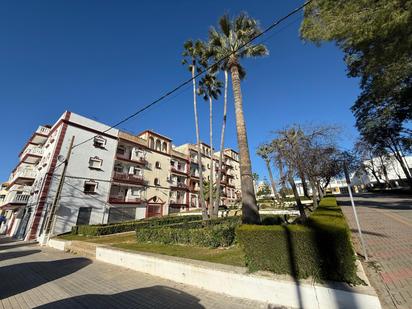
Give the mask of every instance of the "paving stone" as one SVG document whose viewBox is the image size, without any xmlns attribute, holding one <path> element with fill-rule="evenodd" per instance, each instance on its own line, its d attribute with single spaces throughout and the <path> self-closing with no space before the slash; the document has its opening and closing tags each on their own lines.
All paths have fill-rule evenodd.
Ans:
<svg viewBox="0 0 412 309">
<path fill-rule="evenodd" d="M 383 308 L 412 309 L 412 299 L 411 295 L 412 287 L 412 196 L 388 196 L 372 194 L 357 194 L 355 198 L 355 203 L 367 248 L 367 252 L 370 257 L 370 263 L 363 262 L 364 268 L 381 301 Z M 351 228 L 355 249 L 359 255 L 363 254 L 349 197 L 341 196 L 338 200 Z"/>
<path fill-rule="evenodd" d="M 81 256 L 21 242 L 12 242 L 6 238 L 0 238 L 0 308 L 15 308 L 19 309 L 32 308 L 84 308 L 180 308 L 211 308 L 215 309 L 232 308 L 268 308 L 268 304 L 243 299 L 235 298 L 185 285 L 119 267 L 88 259 Z"/>
</svg>

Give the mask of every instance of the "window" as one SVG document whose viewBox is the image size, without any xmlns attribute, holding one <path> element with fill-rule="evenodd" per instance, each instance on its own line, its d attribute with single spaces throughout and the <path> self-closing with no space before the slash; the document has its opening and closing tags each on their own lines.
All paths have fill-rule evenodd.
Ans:
<svg viewBox="0 0 412 309">
<path fill-rule="evenodd" d="M 207 167 L 209 170 L 210 168 L 210 164 L 208 162 Z"/>
<path fill-rule="evenodd" d="M 155 163 L 155 167 L 158 169 L 162 168 L 161 167 L 161 165 L 159 161 L 156 161 Z"/>
<path fill-rule="evenodd" d="M 100 148 L 104 148 L 106 144 L 106 139 L 105 139 L 101 136 L 96 136 L 94 137 L 94 141 L 93 143 L 95 147 Z"/>
<path fill-rule="evenodd" d="M 160 140 L 156 140 L 156 150 L 160 151 L 161 149 L 161 141 Z"/>
<path fill-rule="evenodd" d="M 142 174 L 142 170 L 135 167 L 133 169 L 133 174 L 137 176 L 141 176 Z"/>
<path fill-rule="evenodd" d="M 149 139 L 149 147 L 152 149 L 154 149 L 154 139 L 155 138 L 151 137 Z"/>
<path fill-rule="evenodd" d="M 114 170 L 116 172 L 121 173 L 123 172 L 123 168 L 122 164 L 118 164 L 120 163 L 116 164 L 115 163 Z"/>
<path fill-rule="evenodd" d="M 103 161 L 103 160 L 96 156 L 95 157 L 91 157 L 89 160 L 89 168 L 94 169 L 101 169 Z"/>
<path fill-rule="evenodd" d="M 91 181 L 86 181 L 84 184 L 84 192 L 89 194 L 96 193 L 97 191 L 97 189 L 98 183 L 94 181 L 90 180 Z"/>
<path fill-rule="evenodd" d="M 162 145 L 162 150 L 163 152 L 167 152 L 167 147 L 168 149 L 167 145 L 166 141 L 165 143 L 164 141 Z"/>
<path fill-rule="evenodd" d="M 136 197 L 140 197 L 141 195 L 141 190 L 137 188 L 133 188 L 131 191 L 132 196 Z"/>
<path fill-rule="evenodd" d="M 160 182 L 158 178 L 155 178 L 154 181 L 154 185 L 159 186 L 160 186 Z"/>
<path fill-rule="evenodd" d="M 119 145 L 117 149 L 117 154 L 122 155 L 124 155 L 126 151 L 126 150 L 125 146 L 121 145 Z"/>
</svg>

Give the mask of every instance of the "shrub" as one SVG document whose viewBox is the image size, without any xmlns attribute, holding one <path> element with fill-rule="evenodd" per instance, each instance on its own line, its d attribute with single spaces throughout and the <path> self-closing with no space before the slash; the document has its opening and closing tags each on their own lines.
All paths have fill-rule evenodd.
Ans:
<svg viewBox="0 0 412 309">
<path fill-rule="evenodd" d="M 235 220 L 221 220 L 221 222 L 216 221 L 212 223 L 207 223 L 200 221 L 166 226 L 150 227 L 138 227 L 136 230 L 136 237 L 138 242 L 152 242 L 166 244 L 185 244 L 206 247 L 226 247 L 232 245 L 235 239 L 235 229 L 239 222 Z"/>
<path fill-rule="evenodd" d="M 342 281 L 350 283 L 359 283 L 360 279 L 356 275 L 355 257 L 350 238 L 350 231 L 343 215 L 336 203 L 336 198 L 326 197 L 321 202 L 306 224 L 278 225 L 265 226 L 259 225 L 241 225 L 236 231 L 238 241 L 245 251 L 246 263 L 251 271 L 265 270 L 280 274 L 289 274 L 297 278 L 305 278 L 312 276 L 318 280 L 325 280 Z"/>
<path fill-rule="evenodd" d="M 134 221 L 129 221 L 125 222 L 108 224 L 104 225 L 101 224 L 97 225 L 86 225 L 74 226 L 72 229 L 72 234 L 84 235 L 87 236 L 99 236 L 131 231 L 135 230 L 137 226 L 147 226 L 145 227 L 166 225 L 176 223 L 189 222 L 195 220 L 199 220 L 201 217 L 197 215 L 190 215 L 188 216 L 177 216 L 159 217 Z"/>
</svg>

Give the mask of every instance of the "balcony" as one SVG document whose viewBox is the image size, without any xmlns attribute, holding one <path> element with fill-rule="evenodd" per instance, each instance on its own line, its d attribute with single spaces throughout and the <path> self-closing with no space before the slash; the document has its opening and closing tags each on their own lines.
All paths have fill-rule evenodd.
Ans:
<svg viewBox="0 0 412 309">
<path fill-rule="evenodd" d="M 26 204 L 28 202 L 30 195 L 26 194 L 16 194 L 7 202 L 10 204 Z"/>
<path fill-rule="evenodd" d="M 129 197 L 110 196 L 112 197 L 109 197 L 109 203 L 114 204 L 140 204 L 144 202 L 145 201 L 141 198 Z"/>
<path fill-rule="evenodd" d="M 29 163 L 30 164 L 34 164 L 38 163 L 41 159 L 43 155 L 43 149 L 39 147 L 31 147 L 33 148 L 28 148 L 22 153 L 21 158 L 21 162 Z"/>
<path fill-rule="evenodd" d="M 183 169 L 179 169 L 177 168 L 172 166 L 171 171 L 174 173 L 187 175 L 187 172 Z"/>
<path fill-rule="evenodd" d="M 124 161 L 131 162 L 139 164 L 143 166 L 145 166 L 149 163 L 148 162 L 144 157 L 139 157 L 129 156 L 125 154 L 118 154 L 120 153 L 116 154 L 116 159 L 119 160 Z"/>
<path fill-rule="evenodd" d="M 48 137 L 50 132 L 50 128 L 45 127 L 40 125 L 33 135 L 32 140 L 33 143 L 38 144 L 42 144 L 46 141 Z"/>
<path fill-rule="evenodd" d="M 189 190 L 189 186 L 184 183 L 180 182 L 175 182 L 177 183 L 172 183 L 171 185 L 171 189 L 178 190 Z"/>
<path fill-rule="evenodd" d="M 17 169 L 12 175 L 9 180 L 10 184 L 12 184 L 31 185 L 34 181 L 37 175 L 37 174 L 36 170 L 25 168 L 21 169 Z"/>
<path fill-rule="evenodd" d="M 116 181 L 126 183 L 142 185 L 143 185 L 147 184 L 142 175 L 138 175 L 130 174 L 115 172 L 113 176 L 113 180 Z"/>
</svg>

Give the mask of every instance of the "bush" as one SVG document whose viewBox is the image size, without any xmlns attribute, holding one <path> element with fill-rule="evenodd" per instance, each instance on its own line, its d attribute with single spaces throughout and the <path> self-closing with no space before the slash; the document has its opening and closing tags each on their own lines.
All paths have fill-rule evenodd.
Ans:
<svg viewBox="0 0 412 309">
<path fill-rule="evenodd" d="M 175 223 L 180 223 L 189 222 L 195 220 L 199 220 L 201 217 L 197 215 L 189 215 L 187 216 L 177 216 L 159 217 L 134 221 L 129 221 L 125 222 L 102 225 L 103 224 L 95 225 L 86 225 L 74 226 L 72 229 L 72 234 L 75 234 L 89 236 L 99 236 L 112 234 L 131 231 L 135 230 L 139 226 L 143 226 L 147 227 L 156 226 L 167 225 Z"/>
<path fill-rule="evenodd" d="M 240 219 L 236 217 L 229 217 L 234 219 L 227 220 L 226 218 L 207 221 L 201 221 L 154 227 L 137 227 L 136 232 L 136 237 L 138 242 L 150 242 L 166 244 L 185 244 L 206 247 L 226 247 L 232 245 L 235 240 L 235 228 L 239 225 Z"/>
<path fill-rule="evenodd" d="M 300 224 L 263 226 L 259 225 L 242 225 L 236 229 L 237 239 L 245 251 L 246 263 L 251 271 L 265 270 L 280 274 L 289 274 L 296 278 L 306 278 L 311 276 L 318 280 L 325 280 L 342 281 L 350 283 L 359 283 L 360 279 L 356 275 L 355 257 L 350 238 L 350 231 L 343 215 L 336 203 L 336 199 L 331 197 L 325 197 L 304 226 Z"/>
</svg>

